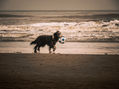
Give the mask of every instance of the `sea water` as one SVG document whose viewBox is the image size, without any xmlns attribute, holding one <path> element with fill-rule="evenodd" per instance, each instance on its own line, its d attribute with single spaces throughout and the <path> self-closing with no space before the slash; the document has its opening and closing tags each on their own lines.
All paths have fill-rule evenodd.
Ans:
<svg viewBox="0 0 119 89">
<path fill-rule="evenodd" d="M 62 35 L 67 39 L 65 44 L 58 44 L 57 51 L 57 53 L 63 53 L 70 54 L 68 53 L 75 54 L 119 54 L 119 11 L 81 11 L 79 10 L 73 11 L 67 10 L 69 11 L 0 11 L 0 53 L 18 53 L 32 53 L 33 51 L 33 46 L 30 46 L 29 43 L 34 40 L 37 36 L 42 35 L 51 35 L 58 30 L 61 31 Z M 46 48 L 40 48 L 42 49 L 41 53 L 48 53 L 48 49 Z"/>
<path fill-rule="evenodd" d="M 119 11 L 7 11 L 5 12 L 1 11 L 0 14 L 0 41 L 30 41 L 36 38 L 37 36 L 42 35 L 50 35 L 54 33 L 54 32 L 58 30 L 62 32 L 62 33 L 67 39 L 67 41 L 73 41 L 77 42 L 82 41 L 88 41 L 93 42 L 91 41 L 101 42 L 99 41 L 108 42 L 106 41 L 115 42 L 113 41 L 118 42 L 119 40 Z"/>
</svg>

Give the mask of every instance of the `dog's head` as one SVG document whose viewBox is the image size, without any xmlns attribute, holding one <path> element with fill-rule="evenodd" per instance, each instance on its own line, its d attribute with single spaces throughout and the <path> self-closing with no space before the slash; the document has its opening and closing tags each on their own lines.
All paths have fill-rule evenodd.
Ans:
<svg viewBox="0 0 119 89">
<path fill-rule="evenodd" d="M 54 33 L 54 38 L 60 38 L 61 37 L 61 33 L 62 32 L 58 31 Z"/>
</svg>

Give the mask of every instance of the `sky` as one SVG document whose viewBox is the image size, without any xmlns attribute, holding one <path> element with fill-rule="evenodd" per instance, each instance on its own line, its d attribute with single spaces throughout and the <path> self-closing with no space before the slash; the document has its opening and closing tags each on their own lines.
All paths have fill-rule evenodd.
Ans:
<svg viewBox="0 0 119 89">
<path fill-rule="evenodd" d="M 0 0 L 0 10 L 119 10 L 119 0 Z"/>
</svg>

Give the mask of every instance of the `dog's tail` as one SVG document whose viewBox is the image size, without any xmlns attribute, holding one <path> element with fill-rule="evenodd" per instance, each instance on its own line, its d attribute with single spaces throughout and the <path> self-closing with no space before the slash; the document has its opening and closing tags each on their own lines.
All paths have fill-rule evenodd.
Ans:
<svg viewBox="0 0 119 89">
<path fill-rule="evenodd" d="M 33 41 L 29 44 L 31 45 L 36 44 L 36 41 Z"/>
</svg>

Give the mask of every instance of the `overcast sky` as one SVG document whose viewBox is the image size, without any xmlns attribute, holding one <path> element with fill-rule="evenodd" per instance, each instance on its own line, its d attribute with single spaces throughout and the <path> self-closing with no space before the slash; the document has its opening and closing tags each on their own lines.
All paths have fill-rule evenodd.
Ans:
<svg viewBox="0 0 119 89">
<path fill-rule="evenodd" d="M 0 10 L 119 10 L 119 0 L 0 0 Z"/>
</svg>

